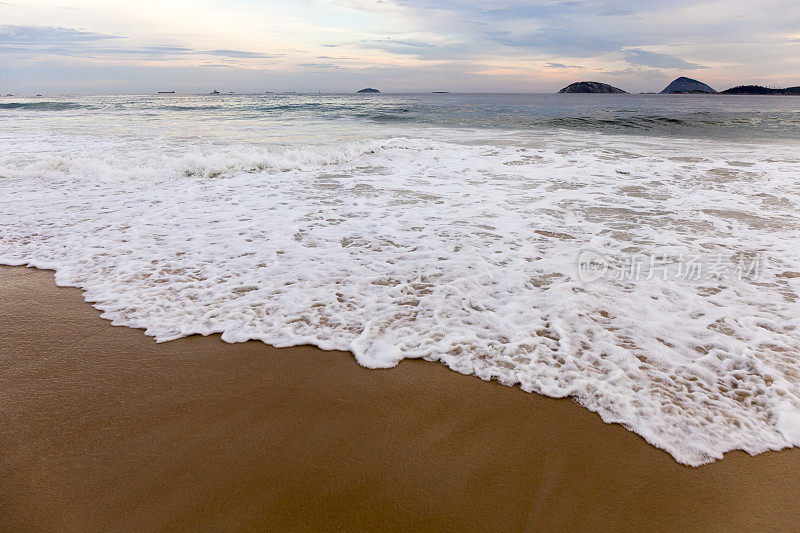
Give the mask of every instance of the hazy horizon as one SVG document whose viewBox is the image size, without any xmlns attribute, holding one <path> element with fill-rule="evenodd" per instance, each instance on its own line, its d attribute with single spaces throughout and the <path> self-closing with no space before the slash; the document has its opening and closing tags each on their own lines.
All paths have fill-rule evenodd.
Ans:
<svg viewBox="0 0 800 533">
<path fill-rule="evenodd" d="M 220 96 L 252 96 L 273 94 L 278 95 L 286 95 L 290 94 L 301 95 L 355 95 L 359 91 L 295 91 L 291 90 L 279 91 L 242 91 L 214 88 L 208 91 L 174 91 L 168 88 L 155 88 L 151 91 L 143 92 L 104 92 L 100 91 L 68 92 L 7 92 L 0 90 L 0 97 L 12 96 L 17 97 L 59 97 L 80 96 L 84 97 L 99 96 L 159 96 L 207 96 L 216 95 L 210 91 L 217 90 Z M 546 92 L 542 91 L 489 91 L 407 90 L 403 91 L 379 90 L 382 95 L 425 95 L 439 93 L 458 95 L 544 95 L 555 94 L 559 91 Z M 651 91 L 631 92 L 624 94 L 615 94 L 609 96 L 643 96 L 648 95 L 671 96 L 676 95 L 660 95 L 663 88 Z M 695 94 L 694 96 L 722 96 L 719 94 Z M 731 87 L 716 88 L 720 92 Z M 736 85 L 751 85 L 745 82 Z M 575 80 L 579 81 L 598 81 L 596 80 Z M 781 95 L 772 95 L 776 97 L 784 97 Z"/>
</svg>

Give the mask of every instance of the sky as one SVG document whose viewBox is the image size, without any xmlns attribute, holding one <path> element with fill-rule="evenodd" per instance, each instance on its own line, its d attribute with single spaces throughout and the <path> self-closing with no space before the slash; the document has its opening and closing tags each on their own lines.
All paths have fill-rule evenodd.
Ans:
<svg viewBox="0 0 800 533">
<path fill-rule="evenodd" d="M 351 92 L 369 86 L 387 92 L 446 91 L 461 92 L 553 92 L 574 81 L 588 80 L 609 83 L 631 92 L 660 91 L 670 80 L 683 75 L 701 80 L 720 90 L 746 82 L 774 86 L 800 85 L 800 2 L 796 0 L 669 0 L 561 0 L 557 1 L 397 0 L 192 0 L 83 1 L 75 0 L 0 0 L 0 89 L 1 93 L 94 94 L 148 93 L 166 89 L 182 92 L 236 91 Z"/>
</svg>

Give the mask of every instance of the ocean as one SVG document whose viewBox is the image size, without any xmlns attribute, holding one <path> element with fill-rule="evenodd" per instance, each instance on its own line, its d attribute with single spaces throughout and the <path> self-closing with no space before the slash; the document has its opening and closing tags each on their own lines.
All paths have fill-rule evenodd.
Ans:
<svg viewBox="0 0 800 533">
<path fill-rule="evenodd" d="M 365 368 L 389 368 L 410 357 L 437 361 L 456 371 L 554 397 L 571 397 L 610 423 L 620 423 L 689 466 L 707 463 L 736 448 L 755 454 L 800 444 L 800 98 L 680 95 L 337 95 L 333 94 L 0 97 L 0 263 L 54 269 L 58 285 L 77 286 L 112 324 L 140 328 L 160 342 L 196 334 L 219 334 L 229 343 L 255 339 L 277 346 L 312 344 L 325 349 L 350 350 Z"/>
</svg>

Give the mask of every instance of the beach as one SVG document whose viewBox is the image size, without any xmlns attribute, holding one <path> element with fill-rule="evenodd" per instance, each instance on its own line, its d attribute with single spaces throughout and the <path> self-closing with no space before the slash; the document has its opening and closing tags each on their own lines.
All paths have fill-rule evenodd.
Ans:
<svg viewBox="0 0 800 533">
<path fill-rule="evenodd" d="M 563 1 L 482 3 L 409 0 L 294 2 L 0 2 L 0 533 L 123 531 L 361 531 L 726 532 L 800 531 L 800 3 Z"/>
<path fill-rule="evenodd" d="M 738 450 L 728 453 L 723 460 L 692 469 L 621 426 L 603 423 L 599 416 L 566 399 L 552 399 L 456 373 L 435 362 L 407 359 L 391 370 L 368 370 L 358 365 L 352 354 L 305 347 L 276 349 L 260 342 L 226 344 L 217 336 L 193 336 L 158 344 L 137 329 L 113 326 L 84 300 L 79 289 L 55 287 L 52 272 L 21 267 L 0 267 L 0 529 L 7 531 L 339 529 L 538 530 L 796 530 L 800 523 L 799 500 L 800 452 L 797 448 L 751 456 Z"/>
<path fill-rule="evenodd" d="M 0 103 L 0 202 L 0 264 L 53 269 L 58 285 L 79 287 L 112 324 L 140 329 L 158 342 L 218 333 L 225 342 L 259 341 L 277 347 L 313 346 L 352 353 L 361 367 L 390 369 L 408 358 L 437 361 L 454 371 L 556 398 L 571 397 L 607 422 L 623 425 L 683 464 L 700 467 L 737 448 L 752 454 L 800 446 L 800 361 L 786 354 L 799 354 L 800 234 L 796 100 L 754 97 L 682 100 L 654 95 L 471 94 L 429 95 L 255 94 L 225 96 L 177 95 L 85 96 Z"/>
</svg>

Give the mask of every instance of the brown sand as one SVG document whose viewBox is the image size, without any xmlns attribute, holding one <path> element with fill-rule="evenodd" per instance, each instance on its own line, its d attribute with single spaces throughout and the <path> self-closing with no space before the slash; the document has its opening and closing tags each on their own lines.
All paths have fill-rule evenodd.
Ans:
<svg viewBox="0 0 800 533">
<path fill-rule="evenodd" d="M 73 289 L 55 288 L 50 271 L 1 267 L 0 280 L 0 530 L 265 529 L 341 528 L 638 530 L 697 529 L 797 530 L 800 526 L 800 449 L 752 457 L 741 452 L 730 453 L 723 461 L 695 469 L 679 465 L 669 456 L 618 425 L 609 425 L 571 401 L 550 399 L 459 374 L 435 363 L 407 360 L 391 371 L 361 369 L 350 354 L 304 347 L 280 350 L 255 342 L 230 346 L 216 337 L 193 337 L 159 345 L 137 330 L 113 327 Z"/>
</svg>

